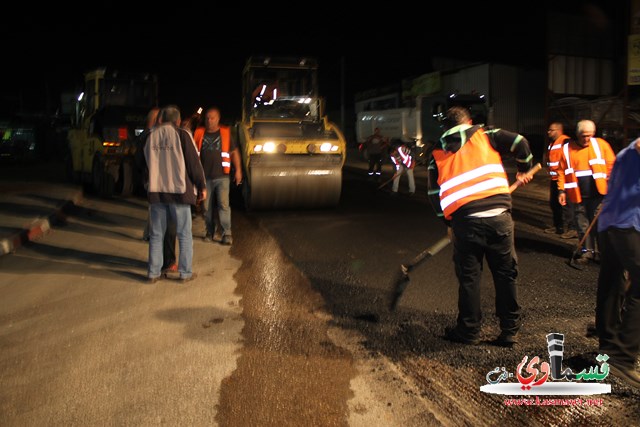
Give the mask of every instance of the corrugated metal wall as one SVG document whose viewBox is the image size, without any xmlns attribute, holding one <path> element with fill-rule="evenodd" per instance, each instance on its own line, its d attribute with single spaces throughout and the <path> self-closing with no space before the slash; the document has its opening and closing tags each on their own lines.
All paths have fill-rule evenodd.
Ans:
<svg viewBox="0 0 640 427">
<path fill-rule="evenodd" d="M 490 123 L 498 127 L 509 130 L 518 131 L 518 119 L 519 113 L 517 104 L 518 92 L 517 69 L 514 67 L 497 64 L 491 65 L 490 82 Z"/>
<path fill-rule="evenodd" d="M 614 57 L 614 40 L 612 28 L 605 26 L 599 26 L 593 21 L 584 16 L 575 16 L 558 13 L 553 13 L 548 16 L 547 48 L 548 58 L 548 88 L 555 94 L 562 94 L 576 96 L 605 96 L 614 95 L 615 70 Z M 623 25 L 623 23 L 613 23 L 613 25 Z"/>
<path fill-rule="evenodd" d="M 549 57 L 548 66 L 548 86 L 551 91 L 556 94 L 570 94 L 574 96 L 605 96 L 612 95 L 614 91 L 613 83 L 614 81 L 614 65 L 611 60 L 587 57 L 578 57 L 563 55 L 553 55 Z"/>
</svg>

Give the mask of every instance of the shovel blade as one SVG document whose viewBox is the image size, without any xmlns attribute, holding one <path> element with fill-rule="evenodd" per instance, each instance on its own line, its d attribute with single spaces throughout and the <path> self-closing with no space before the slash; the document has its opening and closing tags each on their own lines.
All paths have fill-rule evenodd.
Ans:
<svg viewBox="0 0 640 427">
<path fill-rule="evenodd" d="M 410 281 L 409 276 L 403 273 L 402 277 L 398 280 L 395 286 L 393 294 L 388 310 L 392 312 L 396 310 L 398 303 Z"/>
<path fill-rule="evenodd" d="M 583 270 L 584 268 L 584 266 L 576 262 L 576 258 L 573 255 L 567 260 L 567 264 L 571 267 L 578 270 Z"/>
</svg>

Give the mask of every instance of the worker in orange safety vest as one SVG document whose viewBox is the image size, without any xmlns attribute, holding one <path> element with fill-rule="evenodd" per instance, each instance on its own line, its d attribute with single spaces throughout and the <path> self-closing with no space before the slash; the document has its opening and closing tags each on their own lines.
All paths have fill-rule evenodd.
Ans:
<svg viewBox="0 0 640 427">
<path fill-rule="evenodd" d="M 563 145 L 562 154 L 557 172 L 558 198 L 559 203 L 564 206 L 567 202 L 567 197 L 574 205 L 574 222 L 578 232 L 578 238 L 582 240 L 595 217 L 603 198 L 607 193 L 607 182 L 615 161 L 615 154 L 609 143 L 604 139 L 595 137 L 596 131 L 595 123 L 590 120 L 582 120 L 577 123 L 576 132 L 577 137 L 575 141 Z M 578 262 L 585 263 L 597 258 L 597 235 L 595 231 L 597 228 L 594 223 L 593 231 L 585 239 Z"/>
<path fill-rule="evenodd" d="M 559 235 L 564 239 L 577 237 L 577 233 L 573 224 L 573 205 L 569 200 L 563 207 L 558 200 L 557 171 L 562 153 L 563 144 L 567 143 L 570 139 L 564 132 L 564 125 L 558 121 L 554 121 L 549 124 L 547 132 L 549 140 L 549 144 L 545 153 L 545 161 L 549 177 L 549 205 L 552 215 L 553 226 L 544 230 L 545 233 L 552 234 L 554 233 Z"/>
</svg>

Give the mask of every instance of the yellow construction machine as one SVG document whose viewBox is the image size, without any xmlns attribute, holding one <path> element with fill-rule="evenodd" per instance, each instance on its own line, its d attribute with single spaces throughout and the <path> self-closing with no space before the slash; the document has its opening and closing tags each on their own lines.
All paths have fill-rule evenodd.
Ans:
<svg viewBox="0 0 640 427">
<path fill-rule="evenodd" d="M 72 126 L 67 135 L 69 150 L 67 161 L 67 173 L 74 182 L 81 183 L 89 190 L 103 197 L 111 197 L 115 195 L 128 196 L 142 187 L 143 180 L 135 166 L 134 157 L 137 146 L 137 137 L 144 130 L 147 114 L 150 109 L 157 106 L 158 93 L 157 76 L 144 72 L 127 72 L 115 69 L 99 68 L 86 72 L 82 92 L 78 95 L 72 117 Z"/>
<path fill-rule="evenodd" d="M 243 108 L 241 121 L 237 124 L 239 145 L 241 150 L 244 176 L 243 197 L 247 209 L 256 210 L 288 208 L 320 208 L 336 206 L 339 202 L 342 186 L 342 170 L 346 157 L 346 141 L 342 132 L 324 115 L 324 103 L 318 92 L 318 64 L 315 58 L 270 57 L 263 56 L 249 58 L 243 70 Z"/>
</svg>

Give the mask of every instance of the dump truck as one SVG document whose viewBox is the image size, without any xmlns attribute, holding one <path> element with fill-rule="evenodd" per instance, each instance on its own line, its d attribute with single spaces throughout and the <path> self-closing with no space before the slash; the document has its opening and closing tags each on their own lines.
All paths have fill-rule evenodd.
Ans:
<svg viewBox="0 0 640 427">
<path fill-rule="evenodd" d="M 342 171 L 346 158 L 346 140 L 341 130 L 324 114 L 324 99 L 319 96 L 318 81 L 318 63 L 315 58 L 303 57 L 284 57 L 254 56 L 248 59 L 243 70 L 242 87 L 243 92 L 242 117 L 236 125 L 238 142 L 241 151 L 244 180 L 242 191 L 245 207 L 250 210 L 293 208 L 323 208 L 336 206 L 339 202 L 342 188 Z"/>
<path fill-rule="evenodd" d="M 135 165 L 135 153 L 138 143 L 138 135 L 143 132 L 147 115 L 150 109 L 158 105 L 158 91 L 157 76 L 151 73 L 123 71 L 103 67 L 85 73 L 83 89 L 76 99 L 72 115 L 71 126 L 67 134 L 68 149 L 67 164 L 67 173 L 72 181 L 84 185 L 87 190 L 104 197 L 121 196 L 128 196 L 142 187 L 143 180 Z"/>
</svg>

